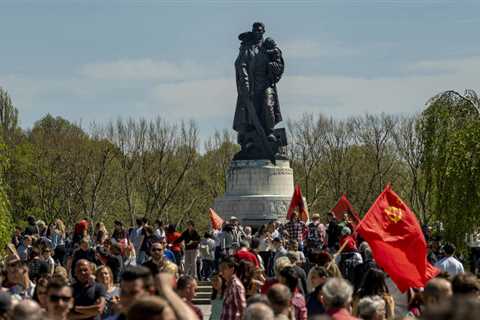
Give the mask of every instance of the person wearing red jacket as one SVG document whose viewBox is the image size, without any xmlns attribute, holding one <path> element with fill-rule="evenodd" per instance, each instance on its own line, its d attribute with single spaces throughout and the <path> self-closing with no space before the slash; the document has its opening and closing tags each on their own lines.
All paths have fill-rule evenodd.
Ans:
<svg viewBox="0 0 480 320">
<path fill-rule="evenodd" d="M 242 240 L 241 242 L 240 240 L 240 247 L 233 256 L 237 261 L 244 260 L 250 261 L 257 268 L 261 267 L 260 266 L 258 259 L 255 254 L 249 251 L 249 245 L 247 241 Z"/>
</svg>

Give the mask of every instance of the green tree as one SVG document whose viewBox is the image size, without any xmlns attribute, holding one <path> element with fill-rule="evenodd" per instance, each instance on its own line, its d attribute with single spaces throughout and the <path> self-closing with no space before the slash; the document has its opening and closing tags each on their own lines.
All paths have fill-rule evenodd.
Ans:
<svg viewBox="0 0 480 320">
<path fill-rule="evenodd" d="M 432 98 L 420 118 L 418 123 L 425 149 L 422 164 L 427 186 L 429 186 L 428 203 L 432 215 L 437 221 L 442 223 L 447 239 L 456 243 L 460 247 L 464 246 L 465 235 L 474 231 L 474 227 L 480 222 L 480 190 L 478 183 L 480 176 L 480 115 L 478 107 L 479 103 L 477 95 L 472 91 L 467 91 L 464 96 L 454 91 L 446 91 Z"/>
<path fill-rule="evenodd" d="M 18 110 L 14 107 L 11 99 L 7 91 L 0 87 L 0 126 L 1 134 L 3 135 L 5 142 L 10 142 L 16 132 L 18 128 Z"/>
<path fill-rule="evenodd" d="M 0 250 L 2 252 L 11 239 L 12 225 L 11 221 L 10 206 L 7 195 L 4 188 L 4 179 L 3 174 L 0 173 Z M 0 136 L 0 166 L 2 169 L 0 172 L 5 172 L 6 166 L 7 168 L 9 164 L 6 155 L 6 147 Z"/>
</svg>

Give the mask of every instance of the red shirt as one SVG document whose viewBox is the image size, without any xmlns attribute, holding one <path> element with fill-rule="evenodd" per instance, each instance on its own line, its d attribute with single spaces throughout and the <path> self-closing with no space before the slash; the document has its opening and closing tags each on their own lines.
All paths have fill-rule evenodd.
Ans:
<svg viewBox="0 0 480 320">
<path fill-rule="evenodd" d="M 181 245 L 180 243 L 174 244 L 173 242 L 178 239 L 181 235 L 181 233 L 179 232 L 174 232 L 172 233 L 167 233 L 166 236 L 167 243 L 171 245 L 171 250 L 175 252 L 180 252 L 181 250 Z"/>
<path fill-rule="evenodd" d="M 357 318 L 351 315 L 349 311 L 347 309 L 343 308 L 342 309 L 334 308 L 335 309 L 331 309 L 327 310 L 327 314 L 334 320 L 359 320 L 359 318 Z"/>
<path fill-rule="evenodd" d="M 243 249 L 239 249 L 234 255 L 234 258 L 239 261 L 242 260 L 246 260 L 252 262 L 256 267 L 257 269 L 259 266 L 259 262 L 255 254 Z"/>
</svg>

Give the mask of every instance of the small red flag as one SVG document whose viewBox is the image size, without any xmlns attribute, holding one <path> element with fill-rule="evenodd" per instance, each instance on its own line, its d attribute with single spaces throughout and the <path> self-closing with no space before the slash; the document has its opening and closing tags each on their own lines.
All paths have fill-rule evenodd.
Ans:
<svg viewBox="0 0 480 320">
<path fill-rule="evenodd" d="M 424 287 L 427 281 L 438 274 L 439 270 L 428 263 L 427 258 L 427 246 L 420 226 L 415 215 L 410 209 L 388 185 L 379 196 L 359 224 L 357 231 L 369 244 L 376 262 L 391 278 L 401 292 L 404 292 L 410 288 L 417 288 Z"/>
<path fill-rule="evenodd" d="M 211 208 L 209 208 L 209 215 L 212 228 L 212 229 L 216 230 L 220 230 L 224 222 L 224 220 Z"/>
<path fill-rule="evenodd" d="M 301 189 L 299 185 L 296 185 L 294 191 L 290 205 L 287 214 L 287 220 L 291 220 L 295 209 L 298 208 L 299 216 L 300 220 L 307 222 L 309 217 L 307 209 L 302 196 Z"/>
<path fill-rule="evenodd" d="M 344 218 L 345 213 L 347 213 L 354 227 L 360 222 L 360 219 L 358 214 L 353 208 L 353 207 L 344 193 L 331 211 L 334 213 L 337 221 L 341 221 L 345 219 Z"/>
</svg>

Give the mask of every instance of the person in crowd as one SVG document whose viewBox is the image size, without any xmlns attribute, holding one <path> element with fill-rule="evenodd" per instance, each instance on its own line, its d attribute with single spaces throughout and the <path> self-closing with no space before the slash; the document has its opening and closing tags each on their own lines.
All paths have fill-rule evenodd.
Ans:
<svg viewBox="0 0 480 320">
<path fill-rule="evenodd" d="M 200 280 L 208 281 L 213 270 L 214 264 L 215 245 L 215 241 L 211 232 L 205 232 L 204 237 L 200 242 L 199 246 L 199 250 L 201 261 L 201 265 Z"/>
<path fill-rule="evenodd" d="M 149 296 L 140 298 L 133 303 L 131 307 L 128 311 L 126 318 L 129 320 L 175 320 L 177 319 L 174 312 L 168 302 L 161 298 L 153 296 Z"/>
<path fill-rule="evenodd" d="M 28 267 L 26 263 L 21 261 L 18 256 L 13 255 L 9 255 L 5 260 L 6 268 L 6 275 L 2 282 L 2 287 L 6 289 L 10 294 L 16 298 L 21 299 L 28 299 L 32 298 L 34 293 L 35 285 L 31 280 L 29 276 L 29 272 Z"/>
<path fill-rule="evenodd" d="M 158 293 L 168 301 L 176 316 L 177 320 L 196 320 L 198 319 L 196 315 L 190 307 L 173 291 L 174 279 L 173 275 L 166 273 L 161 273 L 155 276 L 155 287 Z"/>
<path fill-rule="evenodd" d="M 235 273 L 236 269 L 236 263 L 234 257 L 226 257 L 220 264 L 220 273 L 226 282 L 226 288 L 224 296 L 224 304 L 221 315 L 220 320 L 238 320 L 242 319 L 246 305 L 245 289 L 242 283 Z"/>
<path fill-rule="evenodd" d="M 260 251 L 260 239 L 258 238 L 252 238 L 250 245 L 250 252 L 254 254 L 256 257 L 259 263 L 259 267 L 258 269 L 263 272 L 265 272 L 266 265 Z"/>
<path fill-rule="evenodd" d="M 182 249 L 181 242 L 176 242 L 177 239 L 181 237 L 181 233 L 177 231 L 176 230 L 176 225 L 172 224 L 170 224 L 167 229 L 166 232 L 166 238 L 169 248 L 175 255 L 175 262 L 180 269 L 181 269 L 182 254 Z"/>
<path fill-rule="evenodd" d="M 163 253 L 164 247 L 161 242 L 156 242 L 152 244 L 150 252 L 150 259 L 142 265 L 146 267 L 150 270 L 153 275 L 155 275 L 161 272 L 168 272 L 174 275 L 178 274 L 178 269 L 177 265 L 176 265 L 165 258 Z"/>
<path fill-rule="evenodd" d="M 106 297 L 105 289 L 103 285 L 94 281 L 92 277 L 92 269 L 91 262 L 82 258 L 76 264 L 75 269 L 75 277 L 77 281 L 73 286 L 74 306 L 71 316 L 72 319 L 83 319 L 94 320 L 103 313 L 105 306 L 105 295 Z"/>
<path fill-rule="evenodd" d="M 96 254 L 95 250 L 91 247 L 90 246 L 89 239 L 85 237 L 86 238 L 82 238 L 79 242 L 79 248 L 74 252 L 72 257 L 68 259 L 67 268 L 68 271 L 73 275 L 75 275 L 75 268 L 79 260 L 86 260 L 92 263 L 96 263 Z"/>
<path fill-rule="evenodd" d="M 30 260 L 28 263 L 29 276 L 32 281 L 36 282 L 39 278 L 43 276 L 47 276 L 49 273 L 49 267 L 48 263 L 44 260 L 42 258 L 41 253 L 41 249 L 38 245 L 34 245 L 32 249 L 30 256 Z"/>
<path fill-rule="evenodd" d="M 356 293 L 353 302 L 354 310 L 354 314 L 359 301 L 359 300 L 365 297 L 380 296 L 385 302 L 385 319 L 394 319 L 395 302 L 393 298 L 389 293 L 389 291 L 385 281 L 385 274 L 382 270 L 375 268 L 372 269 L 368 270 L 364 277 L 363 282 L 359 289 Z"/>
<path fill-rule="evenodd" d="M 302 293 L 303 294 L 307 294 L 307 276 L 304 269 L 299 266 L 298 263 L 299 256 L 297 252 L 296 252 L 291 251 L 287 252 L 287 257 L 290 261 L 298 277 L 299 283 L 299 288 Z"/>
<path fill-rule="evenodd" d="M 443 304 L 447 302 L 451 297 L 453 293 L 451 284 L 448 280 L 440 278 L 434 278 L 429 281 L 426 285 L 423 292 L 423 301 L 426 308 L 434 308 Z"/>
<path fill-rule="evenodd" d="M 285 224 L 283 229 L 288 233 L 288 239 L 291 240 L 296 240 L 301 251 L 302 250 L 303 250 L 304 241 L 304 237 L 307 233 L 307 227 L 304 222 L 299 219 L 299 215 L 297 211 L 294 211 L 290 220 Z"/>
<path fill-rule="evenodd" d="M 167 242 L 165 238 L 158 240 L 155 242 L 161 243 L 164 249 L 164 258 L 173 263 L 176 263 L 176 259 L 175 255 L 172 250 L 169 249 L 168 246 Z"/>
<path fill-rule="evenodd" d="M 334 320 L 351 320 L 358 319 L 351 315 L 349 310 L 352 299 L 353 288 L 346 280 L 339 278 L 331 278 L 327 280 L 322 289 L 323 302 L 327 311 L 327 314 Z"/>
<path fill-rule="evenodd" d="M 313 291 L 314 292 L 309 293 L 306 299 L 306 303 L 308 318 L 310 319 L 316 316 L 325 315 L 326 312 L 325 307 L 322 300 L 322 293 L 323 283 L 317 286 Z"/>
<path fill-rule="evenodd" d="M 15 305 L 11 313 L 10 320 L 43 320 L 44 316 L 44 313 L 40 307 L 35 301 L 31 300 L 22 300 Z"/>
<path fill-rule="evenodd" d="M 109 247 L 109 252 L 105 265 L 109 267 L 110 271 L 112 272 L 113 282 L 118 283 L 119 281 L 120 274 L 124 267 L 123 258 L 121 254 L 121 248 L 119 244 L 118 243 L 114 243 Z"/>
<path fill-rule="evenodd" d="M 0 320 L 8 320 L 12 307 L 12 298 L 10 294 L 6 292 L 2 291 L 0 291 Z"/>
<path fill-rule="evenodd" d="M 48 268 L 48 273 L 49 275 L 53 275 L 54 270 L 55 266 L 55 262 L 52 256 L 53 252 L 52 248 L 51 248 L 47 246 L 43 246 L 42 248 L 41 246 L 41 252 L 40 259 L 43 260 L 47 264 Z"/>
<path fill-rule="evenodd" d="M 66 246 L 67 235 L 65 225 L 61 219 L 56 219 L 54 222 L 49 234 L 47 235 L 51 241 L 53 245 L 54 254 L 53 257 L 55 262 L 63 265 L 65 264 Z"/>
<path fill-rule="evenodd" d="M 232 232 L 231 230 L 232 236 L 232 241 L 231 248 L 233 251 L 237 250 L 240 246 L 240 242 L 241 240 L 245 240 L 245 233 L 242 227 L 238 218 L 234 216 L 233 216 L 231 217 L 230 218 L 230 223 L 232 227 Z"/>
<path fill-rule="evenodd" d="M 253 238 L 252 231 L 252 227 L 250 226 L 245 226 L 244 231 L 245 237 L 244 235 L 244 240 L 249 241 L 247 242 L 251 242 L 252 238 Z"/>
<path fill-rule="evenodd" d="M 330 251 L 331 252 L 335 252 L 337 247 L 338 249 L 338 244 L 340 237 L 340 228 L 339 228 L 335 214 L 333 212 L 329 212 L 327 215 L 328 219 L 327 234 L 327 244 Z"/>
<path fill-rule="evenodd" d="M 151 295 L 154 291 L 153 278 L 149 269 L 142 266 L 133 266 L 125 269 L 125 271 L 121 274 L 120 287 L 120 303 L 111 309 L 115 314 L 107 319 L 112 320 L 122 320 L 126 319 L 127 312 L 131 306 L 137 299 Z"/>
<path fill-rule="evenodd" d="M 137 216 L 136 221 L 136 227 L 132 228 L 129 233 L 129 239 L 134 247 L 135 251 L 137 254 L 137 264 L 141 264 L 145 262 L 147 258 L 146 257 L 147 251 L 142 251 L 141 248 L 143 242 L 145 237 L 144 226 L 145 226 L 145 222 L 143 218 Z"/>
<path fill-rule="evenodd" d="M 269 306 L 264 303 L 257 302 L 252 304 L 248 306 L 245 312 L 244 320 L 274 320 L 274 314 L 272 310 Z"/>
<path fill-rule="evenodd" d="M 47 287 L 49 282 L 49 278 L 45 277 L 41 277 L 43 278 L 40 278 L 36 281 L 34 293 L 32 299 L 36 302 L 37 302 L 40 307 L 44 310 L 46 310 L 47 304 Z"/>
<path fill-rule="evenodd" d="M 236 274 L 242 283 L 245 289 L 246 300 L 247 299 L 256 294 L 260 292 L 260 288 L 262 287 L 263 283 L 256 278 L 256 268 L 254 264 L 250 261 L 241 259 L 243 260 L 237 260 L 238 265 Z"/>
<path fill-rule="evenodd" d="M 127 232 L 122 222 L 118 220 L 117 220 L 115 221 L 114 222 L 114 229 L 111 237 L 112 241 L 119 242 L 126 238 L 126 234 Z"/>
<path fill-rule="evenodd" d="M 211 307 L 211 314 L 209 320 L 220 320 L 220 318 L 224 302 L 224 293 L 226 289 L 226 282 L 220 274 L 216 273 L 212 275 L 211 286 L 212 284 Z"/>
<path fill-rule="evenodd" d="M 114 283 L 114 276 L 111 269 L 107 266 L 100 266 L 96 271 L 95 275 L 96 277 L 96 281 L 104 286 L 105 290 L 105 307 L 102 314 L 102 318 L 106 318 L 113 314 L 114 307 L 118 304 L 120 295 L 120 290 Z"/>
<path fill-rule="evenodd" d="M 280 273 L 279 282 L 287 286 L 292 294 L 291 303 L 293 310 L 294 315 L 297 320 L 307 320 L 307 311 L 305 299 L 298 286 L 299 284 L 299 278 L 293 266 L 288 266 L 281 270 Z"/>
<path fill-rule="evenodd" d="M 29 235 L 25 235 L 22 239 L 20 244 L 17 248 L 17 252 L 19 256 L 22 261 L 27 261 L 30 259 L 30 255 L 32 243 L 33 241 L 31 236 Z"/>
<path fill-rule="evenodd" d="M 325 225 L 320 222 L 320 216 L 317 212 L 311 215 L 311 222 L 307 226 L 308 233 L 306 239 L 306 247 L 308 255 L 315 251 L 318 252 L 322 250 L 325 246 L 325 243 L 327 238 Z"/>
<path fill-rule="evenodd" d="M 277 237 L 278 238 L 274 238 L 272 242 L 272 250 L 274 253 L 272 260 L 274 266 L 278 258 L 286 256 L 287 252 L 285 248 L 283 246 L 281 239 Z"/>
<path fill-rule="evenodd" d="M 88 231 L 90 226 L 88 220 L 84 219 L 75 224 L 74 229 L 73 240 L 72 238 L 73 247 L 75 247 L 75 244 L 79 243 L 82 239 L 87 238 L 88 240 L 89 236 Z"/>
<path fill-rule="evenodd" d="M 290 252 L 294 253 L 297 257 L 296 262 L 297 265 L 303 268 L 306 266 L 306 262 L 307 262 L 306 258 L 304 254 L 300 249 L 299 251 L 299 245 L 297 240 L 289 240 L 287 246 L 287 253 Z"/>
<path fill-rule="evenodd" d="M 456 249 L 454 245 L 450 243 L 448 243 L 443 246 L 443 252 L 445 253 L 445 257 L 439 260 L 435 265 L 438 268 L 443 272 L 447 273 L 452 277 L 453 277 L 460 273 L 464 273 L 464 268 L 461 262 L 457 260 L 454 256 Z"/>
<path fill-rule="evenodd" d="M 24 235 L 33 236 L 38 236 L 39 234 L 37 226 L 35 217 L 31 216 L 28 216 L 27 219 L 28 226 L 25 228 Z"/>
<path fill-rule="evenodd" d="M 455 296 L 465 296 L 480 297 L 480 281 L 476 276 L 472 274 L 467 272 L 468 273 L 461 273 L 456 275 L 452 280 L 452 291 Z"/>
<path fill-rule="evenodd" d="M 280 273 L 284 268 L 288 266 L 293 266 L 288 258 L 289 257 L 281 257 L 276 260 L 273 270 L 274 276 L 274 277 L 267 278 L 263 285 L 261 289 L 261 294 L 266 294 L 272 285 L 273 285 L 279 282 Z"/>
<path fill-rule="evenodd" d="M 198 246 L 201 238 L 197 231 L 196 231 L 194 222 L 191 220 L 187 222 L 187 228 L 178 239 L 173 242 L 177 243 L 181 243 L 183 241 L 185 244 L 185 271 L 184 269 L 185 274 L 190 275 L 193 277 L 197 277 L 197 268 Z"/>
<path fill-rule="evenodd" d="M 123 255 L 123 266 L 124 268 L 130 266 L 136 266 L 137 264 L 136 252 L 132 243 L 128 240 L 127 245 L 124 250 Z"/>
<path fill-rule="evenodd" d="M 48 318 L 51 320 L 67 320 L 70 311 L 73 307 L 73 294 L 72 289 L 67 282 L 61 279 L 55 278 L 48 282 L 46 293 L 47 297 L 47 302 L 46 307 Z"/>
<path fill-rule="evenodd" d="M 106 228 L 104 223 L 100 222 L 97 222 L 95 226 L 94 233 L 94 242 L 95 246 L 103 246 L 103 245 L 105 241 L 108 237 L 108 233 L 107 228 Z"/>
<path fill-rule="evenodd" d="M 255 254 L 249 251 L 249 245 L 248 241 L 244 240 L 241 240 L 240 243 L 239 249 L 237 250 L 233 256 L 239 261 L 245 260 L 250 262 L 256 267 L 254 268 L 259 268 L 260 265 L 258 260 Z"/>
<path fill-rule="evenodd" d="M 13 247 L 18 248 L 21 243 L 22 239 L 22 231 L 23 231 L 22 227 L 18 226 L 15 226 L 15 230 L 11 240 L 11 243 L 15 246 Z"/>
<path fill-rule="evenodd" d="M 165 239 L 166 235 L 166 234 L 163 221 L 159 219 L 156 219 L 154 225 L 154 235 L 157 240 L 162 241 Z"/>
<path fill-rule="evenodd" d="M 340 255 L 340 261 L 338 265 L 342 274 L 344 278 L 350 281 L 350 283 L 354 283 L 355 279 L 355 268 L 363 262 L 362 257 L 358 251 L 354 237 L 351 234 L 351 230 L 347 227 L 343 227 L 341 233 L 342 237 L 340 240 L 340 246 L 344 248 Z"/>
<path fill-rule="evenodd" d="M 282 284 L 275 284 L 268 290 L 267 295 L 269 301 L 274 313 L 275 320 L 285 320 L 292 319 L 290 310 L 292 294 L 288 287 Z"/>
<path fill-rule="evenodd" d="M 200 308 L 193 304 L 193 299 L 195 298 L 196 294 L 197 287 L 197 283 L 194 277 L 188 275 L 184 275 L 179 278 L 177 282 L 177 290 L 178 294 L 195 313 L 197 315 L 198 319 L 203 320 L 203 314 Z"/>
<path fill-rule="evenodd" d="M 326 280 L 330 277 L 330 275 L 326 269 L 325 267 L 314 265 L 309 271 L 307 278 L 307 294 L 312 292 L 319 286 L 324 284 Z"/>
<path fill-rule="evenodd" d="M 358 303 L 358 315 L 361 319 L 366 320 L 383 320 L 387 319 L 385 316 L 386 313 L 385 308 L 385 301 L 382 297 L 378 296 L 368 296 L 370 297 L 365 297 L 361 299 Z"/>
</svg>

